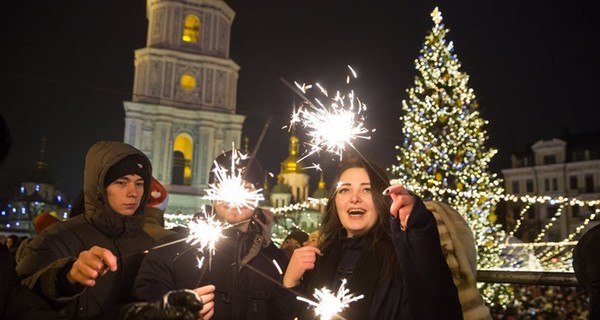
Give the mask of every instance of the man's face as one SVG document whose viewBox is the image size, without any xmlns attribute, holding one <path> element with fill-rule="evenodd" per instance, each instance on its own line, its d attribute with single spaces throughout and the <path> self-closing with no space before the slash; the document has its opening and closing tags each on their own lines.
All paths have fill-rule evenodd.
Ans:
<svg viewBox="0 0 600 320">
<path fill-rule="evenodd" d="M 143 178 L 135 174 L 129 174 L 131 175 L 126 175 L 114 181 L 107 186 L 108 205 L 118 214 L 126 216 L 130 216 L 134 214 L 140 205 L 141 200 L 144 194 L 144 182 Z"/>
<path fill-rule="evenodd" d="M 252 216 L 254 212 L 254 208 L 242 207 L 239 208 L 231 205 L 230 203 L 222 201 L 216 201 L 212 203 L 217 216 L 225 221 L 230 224 L 238 224 L 245 220 L 249 220 Z M 249 182 L 245 182 L 245 188 L 250 191 L 255 190 L 254 186 Z"/>
</svg>

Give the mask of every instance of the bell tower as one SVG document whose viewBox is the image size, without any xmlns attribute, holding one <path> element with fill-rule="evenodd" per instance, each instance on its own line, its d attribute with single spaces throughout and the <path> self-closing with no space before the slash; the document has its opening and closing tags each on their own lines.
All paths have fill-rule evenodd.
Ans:
<svg viewBox="0 0 600 320">
<path fill-rule="evenodd" d="M 125 125 L 124 141 L 137 147 L 148 155 L 153 165 L 153 175 L 169 190 L 169 203 L 167 211 L 171 213 L 178 211 L 185 213 L 198 208 L 204 201 L 200 198 L 207 186 L 209 171 L 213 160 L 219 153 L 231 149 L 232 144 L 240 145 L 242 127 L 245 117 L 236 113 L 237 84 L 240 67 L 229 57 L 231 28 L 235 13 L 223 0 L 147 0 L 146 12 L 148 23 L 146 46 L 135 51 L 135 69 L 132 101 L 124 101 Z"/>
</svg>

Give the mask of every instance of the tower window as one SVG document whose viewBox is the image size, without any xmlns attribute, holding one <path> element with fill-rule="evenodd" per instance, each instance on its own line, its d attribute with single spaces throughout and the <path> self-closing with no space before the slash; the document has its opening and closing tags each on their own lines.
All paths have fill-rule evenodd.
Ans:
<svg viewBox="0 0 600 320">
<path fill-rule="evenodd" d="M 188 42 L 197 43 L 199 40 L 200 27 L 201 23 L 199 18 L 194 15 L 188 15 L 185 19 L 182 40 Z"/>
<path fill-rule="evenodd" d="M 545 165 L 556 164 L 557 162 L 556 155 L 550 154 L 552 155 L 544 155 L 543 160 Z"/>
<path fill-rule="evenodd" d="M 511 187 L 512 189 L 512 193 L 517 194 L 520 192 L 519 183 L 518 179 L 517 181 L 512 181 L 512 185 Z"/>
<path fill-rule="evenodd" d="M 189 91 L 193 90 L 196 86 L 196 80 L 194 76 L 190 74 L 184 74 L 181 78 L 180 83 L 182 88 Z"/>
<path fill-rule="evenodd" d="M 532 193 L 534 191 L 534 187 L 533 180 L 531 179 L 527 179 L 526 182 L 526 192 L 528 193 Z"/>
<path fill-rule="evenodd" d="M 191 185 L 192 173 L 192 167 L 191 169 L 193 147 L 192 138 L 186 134 L 181 134 L 176 137 L 174 144 L 172 176 L 172 183 L 179 185 Z"/>
<path fill-rule="evenodd" d="M 570 176 L 569 179 L 570 190 L 574 190 L 578 189 L 578 177 L 576 176 Z"/>
</svg>

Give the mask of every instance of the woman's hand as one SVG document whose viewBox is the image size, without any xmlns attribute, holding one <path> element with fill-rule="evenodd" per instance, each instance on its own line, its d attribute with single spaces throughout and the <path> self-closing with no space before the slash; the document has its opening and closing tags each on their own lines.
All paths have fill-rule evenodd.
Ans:
<svg viewBox="0 0 600 320">
<path fill-rule="evenodd" d="M 389 195 L 392 199 L 392 203 L 390 207 L 390 212 L 393 217 L 400 220 L 402 230 L 406 230 L 407 226 L 407 222 L 415 201 L 414 198 L 403 185 L 392 185 L 384 190 L 383 195 Z"/>
<path fill-rule="evenodd" d="M 316 255 L 322 255 L 319 249 L 315 247 L 311 246 L 305 246 L 297 249 L 293 251 L 290 261 L 284 275 L 283 280 L 283 286 L 286 288 L 291 288 L 296 286 L 300 284 L 300 281 L 303 275 L 306 270 L 311 270 L 315 267 Z"/>
</svg>

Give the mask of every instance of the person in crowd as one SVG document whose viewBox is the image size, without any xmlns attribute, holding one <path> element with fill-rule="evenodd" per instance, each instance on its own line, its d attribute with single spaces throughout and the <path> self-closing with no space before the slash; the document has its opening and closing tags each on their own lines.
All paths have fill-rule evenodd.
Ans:
<svg viewBox="0 0 600 320">
<path fill-rule="evenodd" d="M 145 216 L 144 231 L 151 235 L 154 239 L 160 239 L 166 235 L 175 233 L 175 231 L 165 229 L 164 213 L 168 204 L 169 196 L 167 191 L 163 185 L 155 178 L 151 176 L 151 186 L 150 190 L 149 201 L 145 208 Z"/>
<path fill-rule="evenodd" d="M 14 234 L 10 234 L 12 235 L 7 236 L 4 243 L 6 247 L 9 251 L 13 260 L 14 260 L 20 243 L 20 237 Z"/>
<path fill-rule="evenodd" d="M 60 319 L 68 319 L 50 308 L 48 304 L 28 287 L 21 284 L 15 270 L 13 258 L 5 246 L 0 246 L 0 319 L 12 320 L 21 319 L 43 319 L 47 320 Z"/>
<path fill-rule="evenodd" d="M 309 236 L 306 232 L 299 230 L 294 230 L 287 235 L 282 242 L 280 248 L 288 258 L 288 260 L 291 256 L 293 251 L 298 248 L 302 247 L 305 242 L 309 240 Z"/>
<path fill-rule="evenodd" d="M 573 269 L 576 277 L 581 286 L 586 290 L 589 298 L 589 320 L 600 320 L 600 255 L 598 255 L 598 248 L 600 245 L 600 225 L 596 225 L 583 234 L 573 250 Z"/>
<path fill-rule="evenodd" d="M 217 241 L 213 255 L 207 249 L 199 253 L 195 248 L 190 249 L 190 244 L 182 242 L 166 246 L 148 253 L 143 262 L 135 282 L 135 294 L 138 299 L 151 301 L 170 290 L 185 289 L 197 290 L 208 287 L 214 290 L 214 310 L 213 319 L 279 319 L 278 315 L 274 313 L 277 309 L 273 302 L 275 289 L 279 284 L 281 274 L 279 269 L 284 270 L 288 260 L 271 240 L 272 212 L 258 208 L 236 207 L 224 201 L 214 200 L 211 207 L 206 205 L 205 213 L 196 214 L 195 219 L 206 219 L 212 216 L 230 226 L 222 231 L 222 238 Z M 240 174 L 246 189 L 256 192 L 264 181 L 264 172 L 259 162 L 253 157 L 244 157 L 238 149 L 220 154 L 215 160 L 209 175 L 209 185 L 218 187 L 220 183 L 216 171 L 223 168 L 229 176 Z M 165 238 L 166 243 L 178 240 L 176 236 L 169 239 Z M 200 269 L 198 261 L 203 258 L 203 262 Z M 180 234 L 179 238 L 188 237 Z"/>
<path fill-rule="evenodd" d="M 320 229 L 319 247 L 305 246 L 294 250 L 277 295 L 279 307 L 288 313 L 281 319 L 313 319 L 315 315 L 314 309 L 304 302 L 297 299 L 298 294 L 312 301 L 315 290 L 326 288 L 335 293 L 343 283 L 349 294 L 362 295 L 361 299 L 352 302 L 338 316 L 344 319 L 462 319 L 461 307 L 455 285 L 441 249 L 436 222 L 432 213 L 426 209 L 422 200 L 400 185 L 389 186 L 385 171 L 357 156 L 345 157 L 333 185 Z"/>
<path fill-rule="evenodd" d="M 34 228 L 36 233 L 32 236 L 22 240 L 20 243 L 15 255 L 15 262 L 18 263 L 23 258 L 24 250 L 27 245 L 34 237 L 42 232 L 49 226 L 55 223 L 60 221 L 56 212 L 54 211 L 50 212 L 42 211 L 35 217 L 33 222 Z"/>
<path fill-rule="evenodd" d="M 22 278 L 22 282 L 46 300 L 51 307 L 70 319 L 116 319 L 125 305 L 136 302 L 132 294 L 133 283 L 145 251 L 151 249 L 157 241 L 143 231 L 144 209 L 148 201 L 151 177 L 151 165 L 147 155 L 132 146 L 118 141 L 99 141 L 91 146 L 86 155 L 84 173 L 84 212 L 61 223 L 54 223 L 25 246 L 23 258 L 17 265 L 17 274 Z"/>
</svg>

